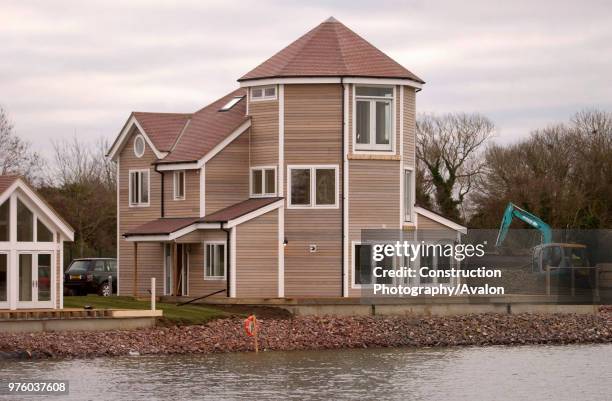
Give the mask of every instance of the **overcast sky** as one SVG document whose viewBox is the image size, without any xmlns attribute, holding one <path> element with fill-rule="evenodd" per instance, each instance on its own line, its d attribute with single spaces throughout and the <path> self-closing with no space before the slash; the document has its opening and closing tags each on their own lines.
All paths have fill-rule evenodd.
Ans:
<svg viewBox="0 0 612 401">
<path fill-rule="evenodd" d="M 592 106 L 612 111 L 612 1 L 374 1 L 357 0 L 333 2 L 305 1 L 132 1 L 0 1 L 0 104 L 7 109 L 19 135 L 33 142 L 38 150 L 48 153 L 51 138 L 83 137 L 93 141 L 101 135 L 113 140 L 131 111 L 192 112 L 237 87 L 236 79 L 315 26 L 332 15 L 427 82 L 417 100 L 417 112 L 480 112 L 490 117 L 498 127 L 497 141 L 508 142 L 527 135 L 530 130 L 568 119 L 575 111 Z"/>
</svg>

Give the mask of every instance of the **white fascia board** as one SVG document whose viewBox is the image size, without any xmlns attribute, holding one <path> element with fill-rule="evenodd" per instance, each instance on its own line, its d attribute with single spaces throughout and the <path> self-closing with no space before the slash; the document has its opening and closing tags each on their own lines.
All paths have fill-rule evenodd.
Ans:
<svg viewBox="0 0 612 401">
<path fill-rule="evenodd" d="M 112 147 L 108 152 L 107 157 L 109 157 L 114 161 L 118 155 L 120 151 L 123 147 L 128 137 L 130 132 L 134 126 L 138 129 L 145 139 L 146 142 L 152 150 L 158 159 L 162 159 L 167 156 L 168 152 L 162 152 L 157 149 L 146 132 L 143 128 L 139 123 L 134 115 L 132 114 L 124 126 L 117 139 Z"/>
<path fill-rule="evenodd" d="M 459 232 L 463 234 L 467 234 L 467 227 L 458 224 L 437 214 L 423 208 L 416 206 L 415 205 L 414 209 L 416 213 L 426 217 L 448 227 Z M 417 228 L 418 230 L 418 223 Z"/>
<path fill-rule="evenodd" d="M 400 79 L 378 78 L 362 78 L 356 77 L 354 78 L 348 77 L 344 79 L 345 83 L 361 84 L 370 85 L 393 85 L 408 86 L 416 88 L 422 88 L 423 84 L 412 80 L 406 79 Z"/>
<path fill-rule="evenodd" d="M 249 87 L 270 85 L 283 84 L 321 84 L 340 83 L 342 78 L 336 77 L 307 77 L 301 78 L 297 77 L 295 78 L 276 78 L 260 79 L 244 81 L 240 81 L 240 87 Z"/>
<path fill-rule="evenodd" d="M 329 84 L 345 82 L 346 83 L 362 84 L 385 85 L 403 85 L 421 89 L 424 84 L 408 79 L 378 78 L 346 77 L 296 77 L 294 78 L 277 78 L 257 79 L 240 82 L 240 87 L 249 87 L 269 85 L 280 84 Z"/>
<path fill-rule="evenodd" d="M 182 163 L 165 163 L 157 165 L 157 170 L 160 171 L 185 170 L 190 169 L 198 169 L 203 167 L 205 163 L 215 156 L 238 137 L 247 129 L 251 127 L 251 120 L 249 119 L 243 123 L 221 142 L 217 145 L 203 157 L 196 162 Z"/>
<path fill-rule="evenodd" d="M 198 168 L 198 162 L 191 162 L 187 163 L 177 163 L 157 164 L 156 166 L 158 171 L 169 171 L 190 170 L 196 170 L 200 168 L 199 166 Z"/>
<path fill-rule="evenodd" d="M 131 242 L 163 242 L 172 241 L 190 233 L 199 229 L 220 229 L 221 225 L 218 223 L 195 223 L 169 234 L 153 235 L 135 235 L 124 237 L 125 240 Z"/>
<path fill-rule="evenodd" d="M 34 204 L 61 232 L 68 241 L 74 241 L 74 231 L 60 219 L 57 215 L 38 194 L 31 189 L 27 184 L 23 182 L 21 178 L 18 178 L 4 193 L 0 194 L 0 204 L 4 203 L 17 189 L 20 189 Z"/>
<path fill-rule="evenodd" d="M 266 206 L 232 220 L 228 221 L 225 227 L 227 228 L 231 228 L 264 214 L 276 209 L 280 208 L 283 204 L 283 198 L 277 201 Z"/>
</svg>

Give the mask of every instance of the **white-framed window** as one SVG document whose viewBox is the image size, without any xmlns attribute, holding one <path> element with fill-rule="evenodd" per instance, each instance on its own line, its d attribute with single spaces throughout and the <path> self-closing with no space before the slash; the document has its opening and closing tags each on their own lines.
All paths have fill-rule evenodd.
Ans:
<svg viewBox="0 0 612 401">
<path fill-rule="evenodd" d="M 395 269 L 396 262 L 395 258 L 386 256 L 380 261 L 375 261 L 373 257 L 373 244 L 367 244 L 356 241 L 352 243 L 352 288 L 368 288 L 373 286 L 373 284 L 393 284 L 393 277 L 374 277 L 374 269 L 379 266 L 385 270 L 391 270 Z"/>
<path fill-rule="evenodd" d="M 10 227 L 11 223 L 10 214 L 10 197 L 4 203 L 0 204 L 0 242 L 10 242 L 10 231 L 11 233 Z"/>
<path fill-rule="evenodd" d="M 276 166 L 264 166 L 262 167 L 252 167 L 250 170 L 250 197 L 263 197 L 276 196 Z"/>
<path fill-rule="evenodd" d="M 207 242 L 204 242 L 204 280 L 222 280 L 226 278 L 226 243 L 222 241 L 211 241 Z"/>
<path fill-rule="evenodd" d="M 338 184 L 338 165 L 290 165 L 288 168 L 288 187 L 290 191 L 288 202 L 288 208 L 338 208 L 339 189 Z"/>
<path fill-rule="evenodd" d="M 140 134 L 135 137 L 134 144 L 134 153 L 136 157 L 140 158 L 144 155 L 145 149 L 145 141 L 144 136 Z"/>
<path fill-rule="evenodd" d="M 250 101 L 276 100 L 277 96 L 276 93 L 276 88 L 275 84 L 270 86 L 259 86 L 251 88 L 251 92 Z"/>
<path fill-rule="evenodd" d="M 394 87 L 382 86 L 355 86 L 355 98 L 353 106 L 355 111 L 354 124 L 354 149 L 358 151 L 393 151 L 394 114 Z"/>
<path fill-rule="evenodd" d="M 184 170 L 174 171 L 173 176 L 173 200 L 185 200 L 185 184 L 186 186 L 185 178 L 186 178 Z"/>
<path fill-rule="evenodd" d="M 414 184 L 414 170 L 406 168 L 404 171 L 402 179 L 404 180 L 403 185 L 403 191 L 404 215 L 404 222 L 412 222 L 413 218 L 414 192 L 415 189 Z"/>
<path fill-rule="evenodd" d="M 144 207 L 150 205 L 150 179 L 149 170 L 129 170 L 129 205 L 132 207 Z"/>
</svg>

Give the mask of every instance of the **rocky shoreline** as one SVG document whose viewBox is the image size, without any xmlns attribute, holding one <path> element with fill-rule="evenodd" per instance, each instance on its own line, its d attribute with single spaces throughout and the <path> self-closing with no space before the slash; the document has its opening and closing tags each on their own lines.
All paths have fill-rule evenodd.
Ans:
<svg viewBox="0 0 612 401">
<path fill-rule="evenodd" d="M 612 308 L 606 307 L 597 315 L 561 314 L 522 314 L 510 315 L 488 314 L 442 317 L 361 316 L 351 317 L 319 317 L 313 316 L 284 319 L 273 318 L 260 320 L 259 350 L 312 350 L 345 348 L 465 346 L 544 344 L 612 343 Z M 253 351 L 253 340 L 245 335 L 242 318 L 230 318 L 211 321 L 207 325 L 162 327 L 128 331 L 86 332 L 53 332 L 6 334 L 0 332 L 0 359 L 15 358 L 74 358 L 131 355 L 180 354 Z"/>
</svg>

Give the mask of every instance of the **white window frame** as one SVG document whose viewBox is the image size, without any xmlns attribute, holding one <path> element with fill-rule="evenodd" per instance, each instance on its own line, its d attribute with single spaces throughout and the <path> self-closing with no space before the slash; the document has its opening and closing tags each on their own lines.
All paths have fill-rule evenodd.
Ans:
<svg viewBox="0 0 612 401">
<path fill-rule="evenodd" d="M 352 90 L 352 142 L 354 154 L 375 154 L 388 155 L 396 153 L 396 129 L 395 125 L 396 115 L 396 107 L 397 91 L 396 86 L 382 85 L 354 84 Z M 375 143 L 376 137 L 376 108 L 371 105 L 377 101 L 384 100 L 391 102 L 390 143 L 387 145 L 379 145 Z M 370 144 L 357 144 L 357 117 L 357 100 L 370 100 Z M 357 96 L 356 91 L 357 87 L 374 87 L 391 88 L 393 92 L 393 97 L 365 96 Z"/>
<path fill-rule="evenodd" d="M 139 134 L 135 136 L 133 147 L 134 155 L 138 158 L 142 158 L 146 150 L 146 141 L 143 135 Z M 142 141 L 143 147 L 143 149 L 141 153 L 137 153 L 137 145 L 136 145 L 139 140 Z"/>
<path fill-rule="evenodd" d="M 151 175 L 149 169 L 134 169 L 129 171 L 128 178 L 128 184 L 129 188 L 128 195 L 128 199 L 129 207 L 150 207 L 151 195 L 150 187 L 151 185 Z M 133 190 L 132 183 L 132 174 L 137 173 L 144 173 L 145 171 L 148 175 L 147 185 L 148 197 L 148 201 L 145 203 L 141 202 L 137 203 L 132 203 L 132 194 Z M 142 184 L 142 179 L 138 181 Z"/>
<path fill-rule="evenodd" d="M 178 170 L 173 172 L 173 200 L 178 201 L 187 199 L 186 198 L 186 171 L 184 170 Z M 180 183 L 181 184 L 178 178 L 181 174 L 183 178 L 182 182 L 183 188 L 183 195 L 179 197 L 178 191 Z"/>
<path fill-rule="evenodd" d="M 374 286 L 374 284 L 360 284 L 356 283 L 356 268 L 355 263 L 356 259 L 355 254 L 356 256 L 356 246 L 361 245 L 368 245 L 373 246 L 376 244 L 367 242 L 357 241 L 352 241 L 351 244 L 351 289 L 372 289 Z M 396 257 L 393 257 L 393 269 L 397 269 L 398 261 Z M 398 278 L 393 278 L 394 282 Z M 380 245 L 380 242 L 375 243 Z M 389 244 L 393 244 L 391 241 Z"/>
<path fill-rule="evenodd" d="M 287 208 L 292 209 L 337 209 L 339 206 L 339 165 L 287 165 Z M 334 204 L 330 205 L 316 205 L 316 169 L 333 169 L 335 178 L 335 193 Z M 291 190 L 292 192 L 291 171 L 294 169 L 310 169 L 310 205 L 298 205 L 292 204 L 292 197 Z"/>
<path fill-rule="evenodd" d="M 249 179 L 250 197 L 254 198 L 273 197 L 277 196 L 277 166 L 255 166 L 250 168 Z M 262 171 L 262 194 L 256 194 L 254 191 L 253 171 Z M 274 170 L 274 192 L 270 193 L 264 192 L 266 188 L 266 182 L 265 171 L 268 170 Z"/>
<path fill-rule="evenodd" d="M 410 205 L 406 205 L 406 188 L 405 181 L 403 183 L 403 189 L 404 193 L 402 195 L 403 199 L 402 201 L 404 209 L 402 212 L 403 216 L 403 221 L 407 223 L 415 223 L 415 211 L 414 209 L 416 193 L 416 186 L 415 188 L 416 181 L 415 176 L 416 176 L 414 167 L 404 167 L 403 172 L 401 179 L 405 180 L 405 175 L 408 170 L 411 174 L 410 187 Z M 406 212 L 409 207 L 409 213 Z"/>
<path fill-rule="evenodd" d="M 203 265 L 204 269 L 204 280 L 227 280 L 227 267 L 228 263 L 227 258 L 228 254 L 227 247 L 227 241 L 203 241 L 203 250 L 204 260 Z M 207 266 L 208 256 L 208 245 L 223 245 L 225 254 L 224 259 L 225 266 L 224 267 L 224 276 L 208 276 L 207 274 L 208 264 Z"/>
<path fill-rule="evenodd" d="M 255 86 L 250 88 L 250 101 L 256 102 L 259 101 L 265 101 L 276 100 L 278 95 L 278 89 L 276 85 L 267 85 L 265 86 Z M 274 96 L 265 96 L 265 90 L 270 88 L 274 88 L 275 94 L 274 92 Z M 258 97 L 253 96 L 253 90 L 256 89 L 261 89 L 262 91 L 262 96 Z"/>
<path fill-rule="evenodd" d="M 0 256 L 5 255 L 6 259 L 6 278 L 5 276 L 6 282 L 6 301 L 0 301 L 0 307 L 4 308 L 8 308 L 11 300 L 11 286 L 10 277 L 12 273 L 10 270 L 11 260 L 11 254 L 10 250 L 0 250 Z M 17 275 L 18 273 L 18 267 L 17 270 Z"/>
</svg>

